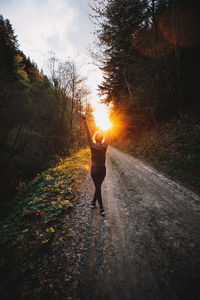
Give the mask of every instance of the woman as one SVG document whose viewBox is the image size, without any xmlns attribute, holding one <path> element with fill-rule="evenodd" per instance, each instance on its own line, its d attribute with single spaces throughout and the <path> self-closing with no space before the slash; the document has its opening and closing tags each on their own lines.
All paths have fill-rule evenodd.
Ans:
<svg viewBox="0 0 200 300">
<path fill-rule="evenodd" d="M 102 132 L 101 131 L 97 131 L 94 136 L 94 142 L 93 142 L 89 128 L 86 119 L 85 115 L 82 115 L 82 119 L 83 119 L 87 134 L 89 144 L 91 151 L 91 158 L 92 162 L 91 169 L 91 176 L 93 180 L 95 187 L 95 192 L 94 197 L 91 204 L 91 208 L 95 208 L 97 198 L 100 207 L 100 211 L 101 215 L 105 215 L 105 212 L 103 207 L 101 191 L 101 186 L 105 177 L 106 173 L 105 161 L 106 157 L 106 151 L 108 146 L 109 140 L 109 130 L 107 133 L 104 141 L 103 142 L 104 137 Z"/>
</svg>

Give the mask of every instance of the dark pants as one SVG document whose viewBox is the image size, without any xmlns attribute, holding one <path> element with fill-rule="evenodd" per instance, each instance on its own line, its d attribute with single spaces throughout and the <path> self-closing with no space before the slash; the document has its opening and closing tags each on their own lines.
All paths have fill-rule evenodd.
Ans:
<svg viewBox="0 0 200 300">
<path fill-rule="evenodd" d="M 101 166 L 92 164 L 91 169 L 91 176 L 93 180 L 95 187 L 95 192 L 93 200 L 94 204 L 98 198 L 98 200 L 100 208 L 103 208 L 102 198 L 101 191 L 101 186 L 106 175 L 106 170 L 105 165 L 103 165 Z"/>
</svg>

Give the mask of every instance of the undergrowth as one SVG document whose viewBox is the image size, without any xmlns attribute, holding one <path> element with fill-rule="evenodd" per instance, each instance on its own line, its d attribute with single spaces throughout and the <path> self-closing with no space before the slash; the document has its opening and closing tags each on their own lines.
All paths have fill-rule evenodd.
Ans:
<svg viewBox="0 0 200 300">
<path fill-rule="evenodd" d="M 141 135 L 134 138 L 134 137 L 124 140 L 117 141 L 112 145 L 136 157 L 150 163 L 157 169 L 169 175 L 174 179 L 179 181 L 200 193 L 199 181 L 200 183 L 200 112 L 198 108 L 194 111 L 186 112 L 181 114 L 178 118 L 173 119 L 167 123 L 163 123 L 150 130 L 143 131 Z"/>
<path fill-rule="evenodd" d="M 54 168 L 47 170 L 38 176 L 26 187 L 21 190 L 12 204 L 12 210 L 8 217 L 1 223 L 1 240 L 0 238 L 2 257 L 1 264 L 4 277 L 0 283 L 5 283 L 8 289 L 13 289 L 13 284 L 16 289 L 16 278 L 20 279 L 20 274 L 24 275 L 28 269 L 27 264 L 31 261 L 35 264 L 40 261 L 41 256 L 49 247 L 54 237 L 55 233 L 59 231 L 64 238 L 67 238 L 67 229 L 62 227 L 61 221 L 63 216 L 72 208 L 77 199 L 80 184 L 82 179 L 88 171 L 90 154 L 88 149 L 84 149 L 64 161 L 61 161 L 59 165 Z M 6 288 L 3 289 L 5 293 Z"/>
</svg>

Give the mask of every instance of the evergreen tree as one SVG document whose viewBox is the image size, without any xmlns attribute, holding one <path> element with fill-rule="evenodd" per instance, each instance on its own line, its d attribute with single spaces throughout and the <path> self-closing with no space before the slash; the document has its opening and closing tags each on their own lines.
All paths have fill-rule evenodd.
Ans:
<svg viewBox="0 0 200 300">
<path fill-rule="evenodd" d="M 152 0 L 148 1 L 142 0 L 107 0 L 93 6 L 93 17 L 97 25 L 97 29 L 96 33 L 98 38 L 100 51 L 104 54 L 100 59 L 101 64 L 101 68 L 104 72 L 104 79 L 100 86 L 100 93 L 106 95 L 104 102 L 114 104 L 114 110 L 121 110 L 132 118 L 132 124 L 134 129 L 137 122 L 141 126 L 154 124 L 177 113 L 188 104 L 187 98 L 189 93 L 193 95 L 193 99 L 197 93 L 197 84 L 192 83 L 191 77 L 195 83 L 199 77 L 199 67 L 197 53 L 199 50 L 199 26 L 197 5 L 197 1 L 161 0 Z"/>
<path fill-rule="evenodd" d="M 8 19 L 4 20 L 2 15 L 0 15 L 0 65 L 1 83 L 3 87 L 3 84 L 11 80 L 14 80 L 15 76 L 16 66 L 15 59 L 18 46 L 17 38 L 11 25 Z"/>
<path fill-rule="evenodd" d="M 60 62 L 58 76 L 54 76 L 53 80 L 49 80 L 43 73 L 38 70 L 37 65 L 28 58 L 19 48 L 16 36 L 9 21 L 0 16 L 0 121 L 0 166 L 2 171 L 0 181 L 0 197 L 6 200 L 10 192 L 14 191 L 16 186 L 20 180 L 28 180 L 38 172 L 57 162 L 60 157 L 64 157 L 84 145 L 84 138 L 80 123 L 80 113 L 85 108 L 88 92 L 84 85 L 84 81 L 81 77 L 75 63 L 71 62 L 67 64 Z"/>
</svg>

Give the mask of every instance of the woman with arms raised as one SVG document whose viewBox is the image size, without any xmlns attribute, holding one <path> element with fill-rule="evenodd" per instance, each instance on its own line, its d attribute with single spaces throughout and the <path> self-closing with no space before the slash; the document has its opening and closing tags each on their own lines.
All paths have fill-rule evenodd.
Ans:
<svg viewBox="0 0 200 300">
<path fill-rule="evenodd" d="M 105 139 L 104 138 L 103 134 L 101 131 L 97 131 L 95 134 L 93 139 L 92 139 L 85 115 L 82 115 L 82 116 L 87 134 L 89 144 L 91 151 L 91 159 L 92 163 L 91 168 L 91 176 L 93 180 L 95 187 L 95 192 L 94 197 L 91 204 L 91 208 L 95 208 L 97 198 L 100 207 L 100 211 L 101 215 L 104 215 L 105 213 L 103 206 L 102 199 L 101 190 L 101 186 L 106 175 L 106 169 L 105 165 L 106 155 L 106 151 L 108 146 L 109 140 L 109 132 L 108 130 Z"/>
</svg>

